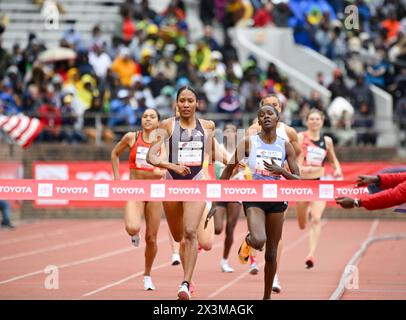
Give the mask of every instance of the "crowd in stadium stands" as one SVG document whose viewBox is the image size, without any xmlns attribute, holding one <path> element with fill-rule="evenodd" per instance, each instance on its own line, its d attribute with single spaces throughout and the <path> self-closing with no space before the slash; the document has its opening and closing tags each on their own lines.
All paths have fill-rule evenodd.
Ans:
<svg viewBox="0 0 406 320">
<path fill-rule="evenodd" d="M 120 7 L 122 22 L 119 29 L 111 39 L 106 38 L 101 25 L 94 25 L 90 41 L 83 41 L 81 34 L 73 26 L 63 32 L 59 46 L 74 49 L 78 58 L 46 64 L 39 61 L 38 55 L 46 49 L 36 34 L 29 34 L 28 47 L 22 48 L 16 43 L 10 53 L 0 46 L 0 114 L 13 114 L 19 112 L 38 116 L 46 126 L 37 141 L 95 142 L 97 134 L 106 142 L 113 142 L 119 126 L 140 125 L 140 115 L 147 107 L 157 108 L 164 118 L 174 114 L 173 99 L 179 87 L 189 84 L 198 90 L 200 98 L 199 113 L 213 112 L 230 115 L 230 120 L 240 126 L 241 114 L 256 111 L 260 98 L 269 93 L 278 93 L 285 107 L 284 120 L 295 127 L 303 127 L 302 119 L 310 108 L 317 108 L 326 113 L 327 127 L 348 128 L 345 119 L 333 119 L 316 91 L 309 97 L 303 97 L 289 84 L 289 80 L 279 72 L 277 66 L 271 63 L 265 70 L 261 69 L 254 55 L 241 62 L 226 29 L 236 26 L 261 27 L 292 27 L 296 42 L 310 47 L 336 62 L 339 66 L 332 75 L 319 72 L 317 81 L 332 92 L 332 101 L 339 96 L 347 102 L 350 113 L 349 126 L 367 129 L 359 131 L 357 143 L 376 144 L 373 118 L 376 106 L 368 84 L 374 84 L 391 93 L 394 99 L 395 120 L 406 119 L 406 17 L 406 9 L 400 0 L 353 1 L 323 0 L 289 1 L 233 0 L 200 0 L 200 18 L 204 26 L 204 37 L 194 42 L 190 41 L 184 1 L 172 0 L 166 9 L 159 13 L 150 8 L 147 0 L 138 1 L 126 0 Z M 358 29 L 345 28 L 345 5 L 357 5 L 360 19 Z M 224 29 L 224 42 L 220 43 L 212 36 L 214 20 Z M 351 86 L 344 79 L 345 75 L 354 81 Z"/>
</svg>

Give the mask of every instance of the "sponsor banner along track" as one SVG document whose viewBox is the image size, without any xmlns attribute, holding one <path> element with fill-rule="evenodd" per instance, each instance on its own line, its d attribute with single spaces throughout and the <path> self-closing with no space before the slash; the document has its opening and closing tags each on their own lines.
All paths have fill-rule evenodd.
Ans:
<svg viewBox="0 0 406 320">
<path fill-rule="evenodd" d="M 134 180 L 120 181 L 100 180 L 96 181 L 68 180 L 0 180 L 0 198 L 18 200 L 41 200 L 45 199 L 87 201 L 126 201 L 130 200 L 143 201 L 279 201 L 334 201 L 334 197 L 346 196 L 355 197 L 369 193 L 365 187 L 355 188 L 354 181 L 333 181 L 293 180 L 269 181 L 203 180 L 199 181 L 181 180 Z"/>
</svg>

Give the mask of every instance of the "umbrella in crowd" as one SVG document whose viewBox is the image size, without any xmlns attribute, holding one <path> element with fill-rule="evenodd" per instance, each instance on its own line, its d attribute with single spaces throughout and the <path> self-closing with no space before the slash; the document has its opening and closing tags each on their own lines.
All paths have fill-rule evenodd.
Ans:
<svg viewBox="0 0 406 320">
<path fill-rule="evenodd" d="M 52 62 L 64 60 L 75 59 L 77 55 L 75 51 L 68 48 L 59 47 L 55 48 L 49 49 L 43 52 L 39 55 L 38 60 L 41 62 L 47 63 L 48 62 Z"/>
</svg>

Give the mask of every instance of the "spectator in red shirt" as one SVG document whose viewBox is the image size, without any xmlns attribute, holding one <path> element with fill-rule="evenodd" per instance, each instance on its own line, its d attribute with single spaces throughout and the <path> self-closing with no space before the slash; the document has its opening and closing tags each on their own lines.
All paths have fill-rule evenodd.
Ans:
<svg viewBox="0 0 406 320">
<path fill-rule="evenodd" d="M 382 27 L 388 30 L 388 42 L 391 43 L 396 38 L 401 26 L 400 21 L 397 20 L 397 16 L 396 12 L 392 10 L 389 14 L 388 18 L 386 19 L 381 22 L 381 27 Z"/>
<path fill-rule="evenodd" d="M 273 4 L 269 1 L 262 4 L 261 8 L 257 10 L 254 16 L 254 27 L 264 27 L 270 24 L 273 24 L 272 17 Z"/>
<path fill-rule="evenodd" d="M 406 172 L 401 173 L 387 174 L 380 174 L 373 176 L 363 175 L 359 176 L 356 186 L 364 186 L 370 184 L 376 184 L 380 189 L 385 190 L 378 193 L 365 195 L 358 199 L 356 199 L 345 197 L 336 198 L 336 203 L 345 208 L 363 207 L 369 210 L 374 210 L 388 208 L 399 205 L 401 205 L 406 202 Z"/>
<path fill-rule="evenodd" d="M 123 19 L 123 24 L 122 28 L 123 36 L 123 40 L 128 44 L 130 43 L 135 34 L 136 30 L 136 28 L 132 19 L 132 13 L 129 11 L 128 13 L 127 11 Z"/>
<path fill-rule="evenodd" d="M 69 143 L 70 141 L 69 136 L 66 131 L 62 130 L 62 120 L 61 109 L 57 108 L 51 97 L 45 97 L 44 102 L 39 108 L 39 120 L 43 123 L 44 127 L 42 131 L 36 140 L 38 142 L 59 142 L 67 140 Z"/>
</svg>

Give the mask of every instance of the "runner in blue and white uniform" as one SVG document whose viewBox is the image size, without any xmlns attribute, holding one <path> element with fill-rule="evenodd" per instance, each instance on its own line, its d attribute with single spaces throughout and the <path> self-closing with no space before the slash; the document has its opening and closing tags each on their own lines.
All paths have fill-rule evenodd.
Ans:
<svg viewBox="0 0 406 320">
<path fill-rule="evenodd" d="M 229 179 L 234 169 L 243 160 L 244 155 L 248 158 L 247 163 L 252 173 L 254 180 L 279 180 L 283 176 L 286 180 L 299 179 L 299 169 L 296 160 L 295 152 L 291 144 L 283 139 L 277 136 L 276 130 L 279 119 L 279 113 L 274 106 L 268 105 L 262 105 L 258 112 L 258 122 L 261 127 L 259 134 L 251 136 L 246 136 L 238 145 L 232 158 L 221 175 L 221 179 Z M 265 260 L 265 281 L 263 299 L 271 299 L 272 286 L 277 264 L 276 260 L 278 244 L 281 237 L 284 218 L 284 212 L 288 206 L 288 202 L 242 202 L 247 216 L 248 228 L 249 232 L 239 250 L 239 256 L 240 262 L 245 263 L 249 261 L 250 248 L 261 249 L 266 243 Z M 208 216 L 214 215 L 216 210 L 216 205 L 214 204 Z M 283 167 L 285 160 L 286 160 L 290 169 L 290 172 Z"/>
</svg>

